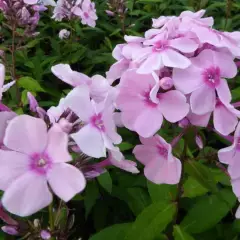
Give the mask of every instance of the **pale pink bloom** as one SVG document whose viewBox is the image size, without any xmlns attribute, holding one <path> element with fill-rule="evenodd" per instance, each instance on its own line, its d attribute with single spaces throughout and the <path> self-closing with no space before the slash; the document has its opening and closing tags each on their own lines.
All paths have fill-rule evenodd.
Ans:
<svg viewBox="0 0 240 240">
<path fill-rule="evenodd" d="M 21 115 L 11 120 L 7 127 L 4 142 L 5 146 L 10 150 L 6 151 L 0 150 L 0 163 L 1 167 L 0 172 L 0 189 L 5 191 L 2 200 L 3 205 L 9 212 L 23 217 L 31 215 L 36 212 L 49 205 L 52 201 L 52 195 L 49 189 L 48 184 L 49 184 L 53 192 L 60 198 L 66 202 L 73 198 L 76 194 L 80 192 L 85 188 L 86 182 L 82 173 L 76 168 L 71 165 L 66 163 L 72 160 L 71 156 L 67 149 L 68 141 L 68 137 L 56 124 L 47 132 L 47 127 L 43 120 L 35 118 L 25 115 Z"/>
<path fill-rule="evenodd" d="M 137 169 L 137 165 L 134 161 L 126 160 L 122 153 L 120 152 L 119 148 L 114 148 L 113 150 L 109 150 L 109 155 L 108 160 L 110 163 L 110 164 L 115 166 L 125 171 L 130 172 L 135 174 L 139 173 L 139 170 Z"/>
<path fill-rule="evenodd" d="M 119 87 L 119 94 L 116 101 L 118 107 L 122 112 L 121 116 L 123 124 L 129 129 L 137 132 L 141 136 L 146 137 L 150 137 L 154 135 L 161 127 L 163 121 L 163 117 L 170 122 L 174 123 L 180 120 L 186 116 L 189 110 L 189 106 L 186 102 L 186 98 L 183 94 L 176 90 L 169 91 L 164 93 L 158 93 L 159 87 L 158 77 L 150 74 L 149 75 L 137 74 L 135 70 L 129 70 L 122 76 L 121 81 Z"/>
<path fill-rule="evenodd" d="M 24 0 L 24 3 L 28 4 L 33 5 L 38 3 L 38 0 Z"/>
<path fill-rule="evenodd" d="M 151 72 L 159 70 L 165 66 L 169 67 L 185 69 L 191 65 L 191 61 L 181 53 L 192 53 L 198 48 L 198 44 L 194 41 L 186 37 L 181 37 L 173 39 L 167 40 L 165 32 L 157 35 L 151 39 L 144 41 L 144 45 L 148 46 L 139 50 L 134 56 L 134 61 L 141 63 L 140 67 L 138 69 L 138 73 L 145 74 L 151 73 Z"/>
<path fill-rule="evenodd" d="M 191 108 L 193 113 L 200 115 L 213 111 L 216 104 L 216 95 L 215 91 L 217 91 L 218 96 L 222 102 L 226 103 L 230 103 L 231 99 L 231 94 L 227 82 L 224 78 L 233 78 L 237 73 L 237 68 L 231 56 L 224 53 L 220 53 L 207 49 L 200 53 L 197 57 L 191 59 L 192 61 L 192 65 L 186 69 L 182 70 L 177 68 L 173 69 L 173 79 L 175 87 L 179 90 L 186 94 L 192 93 L 190 97 L 190 102 Z"/>
<path fill-rule="evenodd" d="M 109 91 L 112 89 L 108 80 L 100 75 L 95 75 L 91 78 L 84 74 L 76 71 L 73 71 L 70 66 L 71 65 L 65 64 L 57 64 L 51 68 L 53 74 L 63 81 L 69 84 L 74 87 L 82 85 L 86 85 L 89 86 L 90 90 L 90 96 L 97 102 L 103 101 L 106 97 Z"/>
<path fill-rule="evenodd" d="M 73 8 L 73 13 L 78 16 L 81 17 L 81 23 L 85 25 L 87 25 L 91 27 L 95 27 L 96 25 L 96 21 L 98 18 L 96 14 L 95 4 L 93 3 L 89 0 L 83 0 L 83 1 L 80 7 L 77 6 Z"/>
<path fill-rule="evenodd" d="M 60 98 L 59 105 L 55 107 L 55 106 L 50 107 L 47 112 L 47 114 L 51 123 L 56 123 L 64 112 L 65 111 L 67 110 L 67 106 L 65 106 L 65 98 L 62 98 L 61 100 Z"/>
<path fill-rule="evenodd" d="M 117 79 L 121 78 L 124 72 L 125 72 L 129 69 L 133 69 L 138 67 L 138 64 L 133 61 L 133 57 L 141 48 L 142 50 L 142 42 L 141 44 L 142 38 L 140 37 L 125 36 L 125 38 L 130 42 L 127 44 L 118 44 L 114 49 L 112 54 L 113 56 L 117 61 L 116 63 L 111 66 L 109 70 L 106 74 L 108 80 L 112 83 Z"/>
<path fill-rule="evenodd" d="M 136 158 L 145 166 L 144 173 L 147 179 L 157 184 L 177 184 L 180 179 L 182 166 L 180 160 L 176 158 L 172 155 L 172 149 L 171 145 L 166 142 L 163 138 L 158 135 L 153 136 L 153 137 L 145 139 L 146 138 L 140 138 L 142 145 L 138 145 L 134 148 L 133 152 Z"/>
<path fill-rule="evenodd" d="M 74 89 L 69 93 L 65 103 L 73 112 L 77 115 L 84 125 L 79 131 L 71 135 L 73 139 L 80 148 L 82 152 L 89 156 L 97 158 L 104 157 L 106 156 L 106 148 L 110 149 L 114 148 L 113 143 L 118 145 L 121 141 L 121 137 L 117 134 L 113 116 L 114 108 L 112 104 L 111 105 L 107 98 L 104 102 L 98 103 L 90 100 L 89 90 L 87 86 L 82 85 Z"/>
<path fill-rule="evenodd" d="M 233 166 L 239 166 L 235 164 L 239 164 L 240 154 L 240 125 L 239 123 L 234 134 L 234 141 L 232 145 L 228 147 L 222 149 L 218 151 L 218 157 L 220 162 Z M 239 169 L 238 167 L 234 170 L 238 171 Z M 234 173 L 233 175 L 235 175 Z"/>
<path fill-rule="evenodd" d="M 66 30 L 67 29 L 62 29 L 59 33 L 59 38 L 62 39 L 68 39 L 70 35 L 70 31 Z"/>
</svg>

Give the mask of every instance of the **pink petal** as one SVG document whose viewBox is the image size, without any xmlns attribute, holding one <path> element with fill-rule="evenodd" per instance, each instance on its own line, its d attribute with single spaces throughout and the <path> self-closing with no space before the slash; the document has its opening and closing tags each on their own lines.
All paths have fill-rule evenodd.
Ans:
<svg viewBox="0 0 240 240">
<path fill-rule="evenodd" d="M 88 122 L 90 118 L 90 117 L 94 115 L 94 112 L 93 107 L 91 103 L 90 98 L 89 88 L 87 86 L 81 85 L 83 86 L 76 87 L 68 94 L 65 100 L 65 106 L 69 107 L 82 121 L 84 121 Z"/>
<path fill-rule="evenodd" d="M 218 86 L 216 88 L 218 96 L 223 103 L 230 103 L 232 98 L 231 94 L 227 81 L 225 79 L 221 79 L 221 81 L 220 81 Z"/>
<path fill-rule="evenodd" d="M 59 164 L 54 164 L 52 168 L 49 172 L 47 178 L 50 185 L 54 193 L 60 198 L 66 202 L 67 202 L 73 198 L 73 197 L 84 189 L 86 185 L 86 181 L 84 176 L 80 170 L 79 170 L 75 167 L 69 164 L 61 163 L 57 163 Z"/>
<path fill-rule="evenodd" d="M 133 128 L 140 136 L 145 137 L 150 137 L 154 135 L 161 127 L 163 119 L 162 113 L 156 108 L 146 108 L 141 112 L 140 112 L 136 119 L 134 123 Z"/>
<path fill-rule="evenodd" d="M 24 0 L 24 3 L 31 5 L 37 4 L 38 0 Z"/>
<path fill-rule="evenodd" d="M 171 90 L 173 91 L 169 91 L 160 95 L 159 96 L 159 108 L 163 115 L 168 121 L 172 122 L 176 122 L 182 119 L 188 114 L 189 110 L 189 105 L 186 101 L 186 97 L 180 92 L 176 90 Z"/>
<path fill-rule="evenodd" d="M 159 53 L 152 53 L 141 65 L 137 71 L 137 73 L 142 74 L 147 74 L 151 73 L 156 70 L 160 70 L 163 67 L 161 54 Z"/>
<path fill-rule="evenodd" d="M 176 51 L 175 51 L 171 49 L 167 49 L 166 51 L 162 52 L 162 57 L 163 65 L 169 67 L 184 69 L 185 69 L 191 65 L 191 64 L 190 60 L 181 54 Z M 157 68 L 156 70 L 158 70 Z"/>
<path fill-rule="evenodd" d="M 212 50 L 210 49 L 206 49 L 204 50 L 196 57 L 191 59 L 193 64 L 201 69 L 209 68 L 209 67 L 213 66 L 214 62 L 215 64 L 214 59 L 215 55 L 213 54 L 216 53 Z M 202 71 L 203 70 L 200 70 L 200 74 Z"/>
<path fill-rule="evenodd" d="M 9 120 L 13 119 L 16 115 L 17 117 L 16 113 L 12 112 L 7 112 L 3 111 L 5 112 L 0 112 L 0 144 L 4 143 L 3 142 L 4 137 L 6 128 L 8 124 Z"/>
<path fill-rule="evenodd" d="M 26 115 L 22 115 L 16 117 L 12 120 L 9 122 L 4 139 L 4 143 L 6 147 L 13 150 L 24 153 L 28 154 L 41 153 L 45 149 L 47 142 L 47 127 L 44 121 L 38 118 L 36 118 Z"/>
<path fill-rule="evenodd" d="M 48 132 L 48 140 L 47 147 L 45 151 L 46 152 L 53 162 L 68 162 L 72 160 L 72 158 L 68 151 L 68 135 L 64 132 L 62 130 L 59 125 L 55 124 L 54 124 Z"/>
<path fill-rule="evenodd" d="M 216 98 L 215 90 L 207 86 L 201 86 L 200 88 L 196 90 L 191 94 L 190 101 L 192 112 L 198 115 L 202 115 L 207 113 L 213 111 L 215 106 Z"/>
<path fill-rule="evenodd" d="M 240 178 L 239 178 L 235 180 L 234 180 L 230 183 L 232 183 L 232 189 L 234 193 L 237 197 L 238 199 L 240 196 Z"/>
<path fill-rule="evenodd" d="M 7 209 L 6 210 L 13 214 L 23 217 L 29 216 L 35 213 L 49 205 L 52 201 L 52 195 L 48 189 L 47 180 L 42 176 L 34 174 L 28 172 L 23 175 L 14 181 L 10 186 L 5 192 L 2 199 L 3 206 Z"/>
<path fill-rule="evenodd" d="M 194 41 L 190 39 L 183 37 L 179 37 L 181 38 L 175 38 L 177 39 L 170 40 L 170 46 L 184 53 L 191 53 L 195 51 L 198 47 L 198 44 Z"/>
<path fill-rule="evenodd" d="M 234 61 L 233 62 L 233 57 L 231 55 L 220 52 L 214 52 L 214 61 L 215 65 L 219 67 L 221 72 L 221 76 L 225 78 L 232 78 L 236 76 L 237 72 L 237 67 Z"/>
<path fill-rule="evenodd" d="M 229 165 L 228 170 L 228 171 L 230 175 L 231 179 L 238 179 L 240 177 L 239 166 L 240 168 L 240 163 L 239 159 L 240 158 L 237 159 L 234 155 L 234 159 L 232 163 L 232 164 Z M 237 154 L 236 152 L 235 155 L 238 155 L 239 158 L 239 155 L 239 151 L 238 150 L 234 150 L 238 152 Z"/>
<path fill-rule="evenodd" d="M 157 160 L 159 156 L 157 147 L 153 145 L 152 146 L 142 145 L 136 145 L 133 151 L 134 156 L 135 154 L 136 159 L 144 165 L 146 165 L 150 163 L 150 161 L 155 161 L 156 158 Z"/>
<path fill-rule="evenodd" d="M 218 153 L 218 157 L 220 162 L 226 164 L 231 165 L 229 164 L 233 164 L 236 160 L 237 162 L 240 156 L 239 152 L 236 148 L 236 145 L 234 144 L 230 146 L 219 150 Z"/>
<path fill-rule="evenodd" d="M 27 171 L 28 171 L 29 163 L 30 160 L 28 156 L 21 153 L 16 152 L 12 151 L 6 151 L 0 150 L 0 189 L 5 191 L 10 184 L 16 179 Z"/>
<path fill-rule="evenodd" d="M 214 127 L 217 131 L 226 136 L 228 135 L 235 130 L 236 127 L 238 122 L 238 118 L 231 112 L 222 104 L 218 105 L 217 105 L 213 113 L 213 119 Z"/>
<path fill-rule="evenodd" d="M 115 48 L 113 50 L 112 54 L 113 58 L 114 58 L 119 61 L 120 60 L 123 58 L 122 51 L 123 47 L 127 44 L 117 44 Z"/>
<path fill-rule="evenodd" d="M 201 69 L 193 65 L 191 65 L 191 66 L 184 70 L 175 68 L 173 70 L 173 74 L 172 78 L 174 83 L 174 86 L 179 90 L 185 94 L 188 94 L 199 88 L 203 83 L 202 79 L 201 70 Z"/>
<path fill-rule="evenodd" d="M 117 144 L 121 143 L 122 139 L 120 135 L 117 132 L 116 126 L 114 121 L 113 114 L 114 109 L 111 107 L 107 107 L 109 108 L 104 109 L 102 117 L 104 123 L 106 135 L 110 138 L 113 143 Z"/>
<path fill-rule="evenodd" d="M 80 148 L 82 152 L 89 156 L 96 158 L 105 157 L 106 155 L 106 150 L 105 148 L 103 139 L 101 134 L 99 130 L 95 127 L 88 124 L 82 128 L 76 133 L 72 134 L 71 136 Z"/>
<path fill-rule="evenodd" d="M 211 111 L 210 113 L 208 113 L 201 115 L 197 115 L 191 112 L 190 112 L 187 117 L 191 124 L 196 126 L 205 127 L 208 125 L 211 115 Z"/>
<path fill-rule="evenodd" d="M 168 160 L 163 161 L 159 159 L 160 160 L 155 160 L 150 162 L 144 169 L 144 173 L 147 179 L 157 184 L 176 184 L 179 182 L 181 174 L 181 170 L 182 168 L 180 160 L 176 159 L 175 157 L 173 162 L 166 161 Z"/>
</svg>

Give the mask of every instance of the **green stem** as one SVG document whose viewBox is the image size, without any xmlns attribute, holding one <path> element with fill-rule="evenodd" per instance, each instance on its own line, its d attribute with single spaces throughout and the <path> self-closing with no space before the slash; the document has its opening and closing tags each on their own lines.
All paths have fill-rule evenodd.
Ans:
<svg viewBox="0 0 240 240">
<path fill-rule="evenodd" d="M 51 233 L 54 231 L 54 223 L 53 208 L 53 203 L 51 203 L 48 208 L 49 214 L 49 221 Z M 54 240 L 56 238 L 52 237 L 51 238 L 50 240 Z"/>
</svg>

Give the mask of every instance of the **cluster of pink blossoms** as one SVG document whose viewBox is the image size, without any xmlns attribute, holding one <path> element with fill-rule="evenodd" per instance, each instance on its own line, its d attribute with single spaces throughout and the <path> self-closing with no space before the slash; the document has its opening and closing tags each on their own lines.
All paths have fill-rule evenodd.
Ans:
<svg viewBox="0 0 240 240">
<path fill-rule="evenodd" d="M 62 21 L 64 19 L 80 18 L 82 24 L 87 25 L 91 27 L 95 27 L 96 25 L 96 21 L 98 18 L 96 14 L 95 3 L 90 1 L 91 0 L 58 0 L 54 9 L 54 11 L 53 18 L 58 21 Z"/>
<path fill-rule="evenodd" d="M 234 144 L 230 147 L 219 151 L 219 158 L 221 162 L 229 165 L 229 173 L 231 177 L 235 194 L 240 198 L 240 176 L 237 171 L 237 160 L 239 149 L 240 125 L 235 132 L 240 113 L 231 102 L 231 93 L 226 79 L 234 78 L 238 72 L 234 59 L 240 57 L 240 32 L 222 32 L 212 29 L 213 18 L 203 18 L 205 10 L 194 13 L 186 10 L 178 17 L 161 17 L 153 20 L 153 28 L 145 32 L 145 37 L 125 36 L 126 43 L 116 46 L 113 52 L 113 56 L 117 61 L 106 74 L 107 78 L 97 75 L 90 77 L 75 71 L 68 64 L 59 64 L 52 67 L 53 74 L 74 88 L 65 97 L 61 99 L 58 106 L 49 108 L 47 112 L 38 106 L 36 99 L 29 93 L 30 110 L 40 118 L 24 115 L 18 116 L 10 110 L 2 106 L 0 136 L 2 144 L 0 152 L 0 189 L 4 191 L 2 202 L 3 206 L 11 213 L 21 216 L 28 216 L 51 204 L 53 193 L 63 200 L 68 201 L 85 188 L 86 179 L 95 177 L 102 173 L 107 166 L 113 165 L 119 168 L 132 173 L 138 173 L 137 163 L 125 159 L 118 146 L 122 141 L 121 137 L 117 132 L 117 127 L 125 127 L 137 133 L 140 137 L 141 144 L 135 147 L 133 152 L 137 160 L 143 164 L 145 177 L 155 183 L 177 184 L 181 178 L 182 162 L 172 154 L 172 149 L 191 125 L 203 127 L 211 126 L 209 122 L 213 112 L 213 126 L 220 135 L 226 136 L 235 131 Z M 184 128 L 182 133 L 169 144 L 157 134 L 165 121 L 175 123 Z M 76 153 L 80 158 L 72 159 L 71 152 Z M 80 11 L 76 5 L 75 12 Z M 240 217 L 240 209 L 236 217 Z M 86 1 L 77 1 L 81 4 Z"/>
</svg>

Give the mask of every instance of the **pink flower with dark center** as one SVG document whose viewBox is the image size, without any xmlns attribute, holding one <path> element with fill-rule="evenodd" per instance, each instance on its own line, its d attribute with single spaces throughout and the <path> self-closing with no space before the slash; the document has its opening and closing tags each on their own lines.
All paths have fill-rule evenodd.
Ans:
<svg viewBox="0 0 240 240">
<path fill-rule="evenodd" d="M 137 132 L 140 136 L 147 137 L 153 136 L 161 127 L 163 121 L 163 117 L 170 122 L 177 122 L 186 116 L 189 110 L 189 106 L 186 102 L 185 96 L 178 91 L 173 90 L 163 93 L 157 91 L 161 90 L 159 87 L 159 78 L 150 74 L 146 75 L 142 74 L 137 74 L 135 70 L 128 70 L 122 77 L 119 86 L 119 94 L 116 101 L 117 106 L 121 111 L 121 119 L 124 125 L 129 129 Z"/>
<path fill-rule="evenodd" d="M 66 202 L 68 201 L 85 188 L 86 181 L 82 173 L 76 168 L 66 163 L 72 160 L 71 156 L 68 152 L 68 136 L 61 129 L 58 125 L 54 125 L 48 132 L 47 127 L 43 120 L 24 115 L 16 117 L 8 124 L 4 140 L 4 144 L 10 150 L 0 150 L 0 162 L 1 166 L 0 173 L 0 189 L 5 191 L 2 200 L 3 205 L 9 212 L 23 217 L 31 215 L 36 212 L 49 205 L 52 200 L 52 195 L 49 189 L 48 184 L 49 184 L 53 192 L 60 198 Z"/>
<path fill-rule="evenodd" d="M 138 145 L 134 148 L 133 152 L 136 158 L 145 166 L 144 173 L 147 179 L 157 184 L 177 184 L 180 179 L 182 166 L 180 160 L 176 158 L 172 155 L 172 149 L 171 145 L 166 142 L 163 138 L 158 135 L 156 135 L 150 138 L 140 138 L 142 145 Z"/>
<path fill-rule="evenodd" d="M 98 158 L 106 156 L 106 148 L 110 149 L 114 148 L 113 143 L 118 145 L 121 141 L 121 137 L 117 134 L 114 119 L 114 108 L 112 104 L 112 101 L 107 98 L 104 102 L 96 103 L 90 100 L 89 89 L 87 86 L 83 85 L 72 90 L 68 95 L 65 100 L 65 105 L 75 113 L 79 118 L 82 122 L 84 126 L 77 132 L 70 135 L 74 140 L 81 150 L 85 154 L 92 157 Z"/>
<path fill-rule="evenodd" d="M 141 63 L 141 64 L 137 72 L 143 74 L 147 74 L 161 69 L 165 66 L 168 67 L 179 68 L 184 69 L 190 66 L 191 64 L 190 60 L 181 53 L 192 53 L 198 48 L 198 44 L 194 41 L 185 37 L 181 37 L 169 40 L 165 38 L 167 34 L 164 32 L 157 35 L 151 39 L 144 41 L 145 48 L 140 49 L 134 56 L 134 61 Z"/>
<path fill-rule="evenodd" d="M 177 68 L 173 69 L 173 79 L 175 87 L 179 90 L 186 94 L 192 93 L 190 97 L 190 103 L 192 112 L 198 115 L 202 115 L 214 110 L 216 103 L 216 91 L 220 100 L 224 103 L 229 104 L 231 100 L 231 94 L 227 82 L 224 78 L 233 78 L 237 73 L 237 68 L 231 56 L 227 54 L 213 51 L 208 49 L 201 52 L 197 57 L 191 59 L 192 61 L 192 65 L 186 69 L 182 70 Z"/>
</svg>

